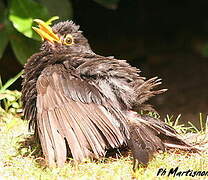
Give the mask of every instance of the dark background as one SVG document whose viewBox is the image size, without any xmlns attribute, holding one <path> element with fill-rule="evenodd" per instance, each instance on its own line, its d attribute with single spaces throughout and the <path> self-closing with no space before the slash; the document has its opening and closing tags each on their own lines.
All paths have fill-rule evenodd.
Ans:
<svg viewBox="0 0 208 180">
<path fill-rule="evenodd" d="M 176 116 L 182 114 L 181 121 L 186 122 L 191 121 L 198 125 L 199 113 L 202 112 L 205 119 L 208 113 L 208 59 L 206 56 L 208 52 L 208 1 L 202 0 L 197 1 L 189 0 L 157 0 L 120 0 L 117 9 L 108 9 L 91 0 L 73 0 L 72 2 L 74 11 L 73 20 L 80 25 L 90 43 L 93 50 L 98 54 L 107 56 L 112 55 L 118 58 L 128 60 L 129 63 L 141 69 L 141 75 L 149 78 L 154 76 L 158 76 L 164 80 L 162 86 L 170 90 L 164 94 L 154 98 L 151 102 L 163 117 L 167 114 Z M 16 60 L 14 64 L 15 57 L 9 45 L 0 63 L 0 70 L 2 78 L 5 81 L 13 76 L 23 68 Z M 11 87 L 21 89 L 21 80 L 19 80 Z"/>
</svg>

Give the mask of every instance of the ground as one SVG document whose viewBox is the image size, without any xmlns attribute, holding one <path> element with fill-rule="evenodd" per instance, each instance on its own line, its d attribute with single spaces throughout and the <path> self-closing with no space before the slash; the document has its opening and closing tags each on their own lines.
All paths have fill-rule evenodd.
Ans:
<svg viewBox="0 0 208 180">
<path fill-rule="evenodd" d="M 135 172 L 132 169 L 132 159 L 130 155 L 124 155 L 119 158 L 111 157 L 102 159 L 97 162 L 87 162 L 79 164 L 74 164 L 72 159 L 62 168 L 49 168 L 45 167 L 43 158 L 39 150 L 39 148 L 33 141 L 33 136 L 28 131 L 28 123 L 10 114 L 3 114 L 0 119 L 0 147 L 1 151 L 0 156 L 0 179 L 22 179 L 56 180 L 75 179 L 90 180 L 102 179 L 105 180 L 111 180 L 151 179 L 176 179 L 172 176 L 168 177 L 167 175 L 163 176 L 157 176 L 157 173 L 160 168 L 164 168 L 168 171 L 172 168 L 179 167 L 180 171 L 194 170 L 195 171 L 208 171 L 208 155 L 206 151 L 200 154 L 194 153 L 177 152 L 173 151 L 156 155 L 146 168 L 142 167 Z M 198 176 L 193 178 L 189 176 L 177 177 L 181 180 L 186 179 L 205 179 L 208 177 L 202 177 Z"/>
</svg>

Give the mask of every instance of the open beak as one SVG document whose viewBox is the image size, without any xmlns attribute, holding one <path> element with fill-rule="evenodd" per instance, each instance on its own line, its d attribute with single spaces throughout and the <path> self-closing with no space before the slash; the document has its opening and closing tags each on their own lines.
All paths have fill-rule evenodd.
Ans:
<svg viewBox="0 0 208 180">
<path fill-rule="evenodd" d="M 37 23 L 38 24 L 38 28 L 36 27 L 32 27 L 33 29 L 34 30 L 41 36 L 42 40 L 47 40 L 53 43 L 55 42 L 59 42 L 60 43 L 61 41 L 59 37 L 55 34 L 53 33 L 52 28 L 43 21 L 39 19 L 34 19 L 33 21 Z"/>
</svg>

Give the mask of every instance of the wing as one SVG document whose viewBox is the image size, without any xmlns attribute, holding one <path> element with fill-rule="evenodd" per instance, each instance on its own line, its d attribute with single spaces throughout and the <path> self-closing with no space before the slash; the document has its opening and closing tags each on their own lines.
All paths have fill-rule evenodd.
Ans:
<svg viewBox="0 0 208 180">
<path fill-rule="evenodd" d="M 49 165 L 57 164 L 59 166 L 64 164 L 67 156 L 67 145 L 73 157 L 76 161 L 81 161 L 88 157 L 97 158 L 104 155 L 107 148 L 111 147 L 114 148 L 118 147 L 126 143 L 128 137 L 129 137 L 125 118 L 119 108 L 111 103 L 91 81 L 86 81 L 75 75 L 70 71 L 65 69 L 63 65 L 51 65 L 43 71 L 37 82 L 37 123 L 38 133 L 45 157 Z"/>
</svg>

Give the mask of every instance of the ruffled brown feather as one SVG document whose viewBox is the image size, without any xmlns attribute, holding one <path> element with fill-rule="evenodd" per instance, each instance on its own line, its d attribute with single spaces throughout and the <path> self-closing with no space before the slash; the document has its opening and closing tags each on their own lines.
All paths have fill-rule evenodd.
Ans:
<svg viewBox="0 0 208 180">
<path fill-rule="evenodd" d="M 92 52 L 86 38 L 81 33 L 73 23 L 68 21 L 55 25 L 53 28 L 54 32 L 59 34 L 59 36 L 63 36 L 70 32 L 78 43 L 71 46 L 66 46 L 58 44 L 52 45 L 46 41 L 42 44 L 41 52 L 33 55 L 28 61 L 24 68 L 22 98 L 24 109 L 24 117 L 30 121 L 30 127 L 35 128 L 42 147 L 43 153 L 49 165 L 55 165 L 62 166 L 65 162 L 67 158 L 68 147 L 74 159 L 78 161 L 82 161 L 86 158 L 98 158 L 105 155 L 106 151 L 111 148 L 118 148 L 122 146 L 127 146 L 131 149 L 134 159 L 134 167 L 137 167 L 135 162 L 137 161 L 144 164 L 148 163 L 154 153 L 159 150 L 163 151 L 168 147 L 182 148 L 189 150 L 194 148 L 179 137 L 174 129 L 170 127 L 163 122 L 148 116 L 140 116 L 134 111 L 144 108 L 150 108 L 151 106 L 143 104 L 150 98 L 167 90 L 160 90 L 154 90 L 161 83 L 159 79 L 155 77 L 148 80 L 140 76 L 140 70 L 131 66 L 124 60 L 118 60 L 113 57 L 103 57 Z"/>
</svg>

